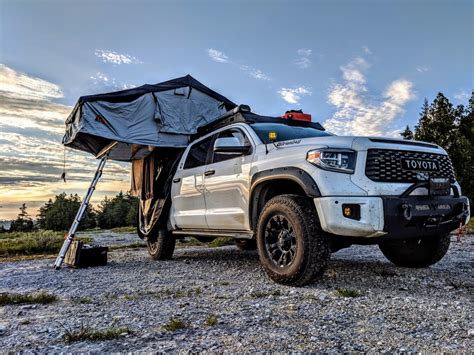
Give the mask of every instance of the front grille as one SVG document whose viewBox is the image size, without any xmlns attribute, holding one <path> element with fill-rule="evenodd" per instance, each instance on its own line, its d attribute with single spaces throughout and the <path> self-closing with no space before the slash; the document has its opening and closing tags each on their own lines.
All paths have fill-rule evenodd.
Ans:
<svg viewBox="0 0 474 355">
<path fill-rule="evenodd" d="M 417 176 L 420 171 L 406 170 L 403 169 L 401 159 L 410 159 L 433 160 L 437 162 L 439 166 L 439 171 L 432 172 L 428 172 L 430 177 L 442 177 L 449 178 L 453 183 L 455 179 L 454 170 L 448 156 L 444 155 L 421 152 L 381 149 L 369 149 L 368 152 L 365 171 L 367 177 L 373 181 L 384 182 L 416 182 L 421 180 Z"/>
</svg>

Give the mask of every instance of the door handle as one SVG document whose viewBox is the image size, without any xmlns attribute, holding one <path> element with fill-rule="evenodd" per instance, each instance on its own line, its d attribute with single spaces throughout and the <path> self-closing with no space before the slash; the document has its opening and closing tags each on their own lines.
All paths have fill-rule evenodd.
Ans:
<svg viewBox="0 0 474 355">
<path fill-rule="evenodd" d="M 177 177 L 179 178 L 174 178 L 173 181 L 173 183 L 177 183 L 181 181 L 181 178 Z"/>
<path fill-rule="evenodd" d="M 215 170 L 209 170 L 204 173 L 205 176 L 210 176 L 215 174 Z"/>
</svg>

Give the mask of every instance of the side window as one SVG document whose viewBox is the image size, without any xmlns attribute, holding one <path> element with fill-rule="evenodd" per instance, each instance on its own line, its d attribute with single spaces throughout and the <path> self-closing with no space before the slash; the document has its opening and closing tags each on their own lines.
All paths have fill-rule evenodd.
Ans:
<svg viewBox="0 0 474 355">
<path fill-rule="evenodd" d="M 218 137 L 216 138 L 234 137 L 238 138 L 242 145 L 250 145 L 251 143 L 250 142 L 244 133 L 239 129 L 231 129 L 219 133 Z M 245 155 L 241 153 L 229 154 L 215 153 L 214 151 L 213 156 L 212 163 L 215 163 L 227 160 L 236 158 Z"/>
<path fill-rule="evenodd" d="M 183 169 L 189 169 L 201 166 L 206 164 L 206 160 L 208 152 L 209 151 L 211 142 L 213 137 L 212 136 L 200 142 L 193 145 L 190 149 L 184 165 Z"/>
</svg>

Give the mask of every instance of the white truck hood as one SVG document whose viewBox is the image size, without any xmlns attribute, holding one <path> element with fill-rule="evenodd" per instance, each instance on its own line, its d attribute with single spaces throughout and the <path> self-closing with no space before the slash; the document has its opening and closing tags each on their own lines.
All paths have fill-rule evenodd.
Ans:
<svg viewBox="0 0 474 355">
<path fill-rule="evenodd" d="M 417 141 L 378 137 L 344 136 L 325 136 L 323 137 L 307 138 L 284 141 L 275 143 L 275 146 L 279 148 L 295 148 L 299 147 L 318 148 L 323 148 L 327 147 L 332 148 L 339 148 L 352 149 L 356 151 L 365 151 L 372 148 L 401 150 L 418 151 L 428 152 L 438 154 L 447 154 L 444 149 L 434 144 Z"/>
</svg>

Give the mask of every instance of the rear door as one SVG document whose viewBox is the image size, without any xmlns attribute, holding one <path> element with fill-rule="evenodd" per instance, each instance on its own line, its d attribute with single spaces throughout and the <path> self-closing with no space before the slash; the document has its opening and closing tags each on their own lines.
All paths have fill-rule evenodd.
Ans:
<svg viewBox="0 0 474 355">
<path fill-rule="evenodd" d="M 184 159 L 183 165 L 179 167 L 173 179 L 172 194 L 172 211 L 177 227 L 185 229 L 190 228 L 196 228 L 198 229 L 207 228 L 205 213 L 206 208 L 204 196 L 204 173 L 213 137 L 208 137 L 206 139 L 193 143 Z"/>
<path fill-rule="evenodd" d="M 204 175 L 205 187 L 206 217 L 209 229 L 235 230 L 250 230 L 248 214 L 250 182 L 250 171 L 254 148 L 253 144 L 244 130 L 240 128 L 232 128 L 218 133 L 217 138 L 228 137 L 236 137 L 246 145 L 252 145 L 252 149 L 246 154 L 239 153 L 235 154 L 223 154 L 211 152 L 211 161 L 206 167 Z"/>
</svg>

